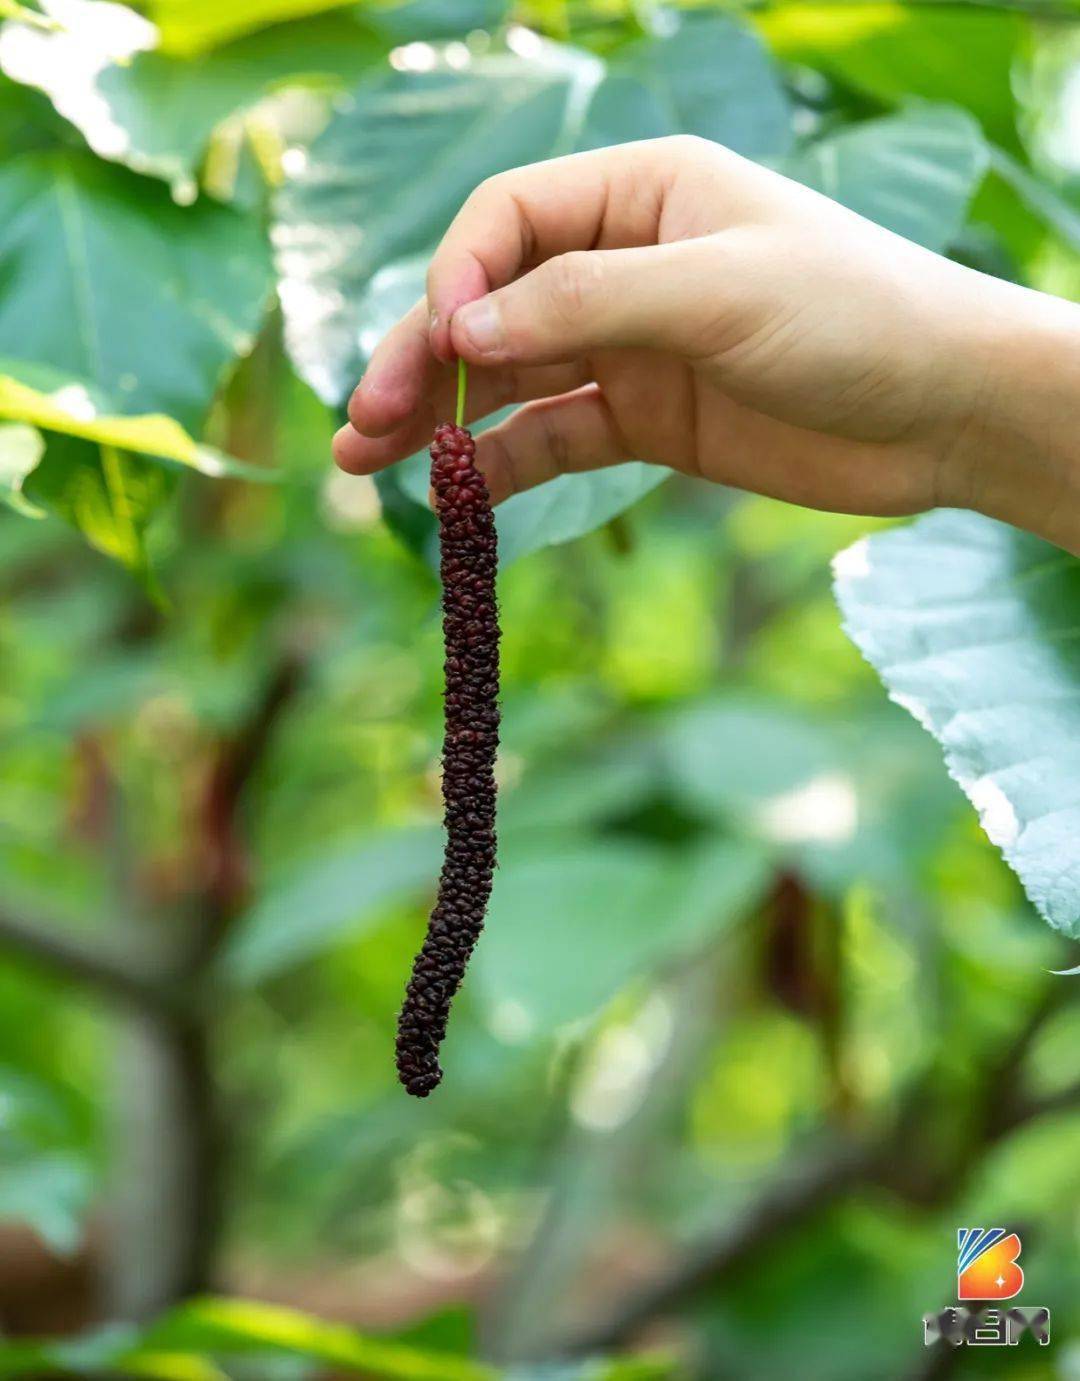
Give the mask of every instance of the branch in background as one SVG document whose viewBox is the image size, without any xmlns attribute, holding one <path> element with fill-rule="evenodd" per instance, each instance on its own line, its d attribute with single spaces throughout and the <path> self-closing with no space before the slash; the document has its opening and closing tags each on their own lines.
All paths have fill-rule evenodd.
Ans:
<svg viewBox="0 0 1080 1381">
<path fill-rule="evenodd" d="M 916 1114 L 924 1107 L 936 1112 L 937 1071 L 933 1069 L 918 1084 L 891 1128 L 876 1142 L 849 1141 L 770 1187 L 736 1219 L 701 1234 L 685 1248 L 679 1258 L 617 1303 L 608 1316 L 559 1342 L 553 1350 L 558 1355 L 580 1355 L 615 1348 L 633 1338 L 646 1323 L 673 1309 L 724 1278 L 755 1254 L 856 1187 L 876 1185 L 916 1204 L 933 1203 L 955 1190 L 983 1152 L 1022 1126 L 1049 1113 L 1080 1107 L 1080 1082 L 1037 1099 L 1015 1092 L 1023 1061 L 1045 1023 L 1075 995 L 1071 985 L 1056 983 L 1047 989 L 1003 1057 L 989 1061 L 974 1096 L 991 1115 L 980 1116 L 975 1125 L 976 1145 L 962 1144 L 940 1164 L 930 1164 L 924 1177 L 914 1182 L 907 1173 L 911 1147 L 928 1145 L 928 1137 Z M 999 1112 L 1003 1077 L 1009 1077 L 1013 1087 Z"/>
<path fill-rule="evenodd" d="M 61 927 L 36 920 L 28 921 L 0 911 L 0 949 L 92 987 L 103 995 L 142 1010 L 158 1011 L 171 1006 L 173 999 L 169 986 L 128 958 L 112 951 L 98 939 L 91 945 Z"/>
<path fill-rule="evenodd" d="M 232 920 L 246 899 L 249 883 L 248 851 L 239 818 L 241 800 L 247 786 L 264 757 L 278 723 L 305 681 L 306 663 L 296 651 L 283 655 L 238 733 L 220 746 L 206 782 L 198 824 L 204 872 L 200 896 L 201 923 L 191 962 L 196 969 L 205 965 L 221 945 Z"/>
<path fill-rule="evenodd" d="M 1031 1098 L 1018 1100 L 1009 1122 L 1002 1130 L 1002 1135 L 1039 1118 L 1059 1112 L 1070 1111 L 1080 1106 L 1080 1080 L 1038 1098 Z"/>
<path fill-rule="evenodd" d="M 561 1341 L 556 1350 L 559 1354 L 582 1355 L 609 1350 L 629 1340 L 644 1324 L 694 1296 L 718 1278 L 733 1271 L 761 1248 L 837 1199 L 853 1185 L 864 1181 L 877 1158 L 872 1150 L 850 1143 L 841 1145 L 773 1185 L 740 1214 L 701 1235 L 685 1249 L 676 1262 L 626 1296 L 606 1318 Z"/>
</svg>

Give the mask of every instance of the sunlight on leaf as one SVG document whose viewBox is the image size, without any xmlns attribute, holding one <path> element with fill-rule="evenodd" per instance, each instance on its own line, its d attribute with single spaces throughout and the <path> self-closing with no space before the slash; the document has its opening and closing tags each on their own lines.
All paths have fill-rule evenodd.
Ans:
<svg viewBox="0 0 1080 1381">
<path fill-rule="evenodd" d="M 9 19 L 48 32 L 55 30 L 58 26 L 58 21 L 43 13 L 20 3 L 16 0 L 0 0 L 0 19 Z"/>
<path fill-rule="evenodd" d="M 85 385 L 73 380 L 59 383 L 47 393 L 6 373 L 0 372 L 0 418 L 28 423 L 38 427 L 152 457 L 172 461 L 214 478 L 228 475 L 265 478 L 266 472 L 243 464 L 211 448 L 196 443 L 175 420 L 162 414 L 127 416 L 98 412 L 94 397 Z M 0 361 L 0 371 L 7 362 Z"/>
<path fill-rule="evenodd" d="M 921 6 L 890 0 L 861 0 L 858 4 L 817 3 L 813 0 L 782 0 L 752 9 L 751 18 L 778 56 L 789 62 L 808 64 L 858 91 L 897 106 L 916 97 L 965 107 L 978 119 L 989 136 L 1011 145 L 1016 140 L 1015 103 L 1011 87 L 1014 63 L 1026 48 L 1024 18 L 1010 6 L 989 7 L 937 5 Z"/>
<path fill-rule="evenodd" d="M 182 1307 L 152 1328 L 147 1345 L 154 1347 L 190 1349 L 226 1356 L 280 1350 L 385 1381 L 497 1381 L 497 1371 L 461 1358 L 426 1353 L 395 1342 L 365 1337 L 345 1327 L 324 1323 L 307 1315 L 286 1308 L 241 1300 L 203 1299 Z"/>
<path fill-rule="evenodd" d="M 40 434 L 34 427 L 17 423 L 0 425 L 0 502 L 26 517 L 42 517 L 42 512 L 22 496 L 22 485 L 27 476 L 38 464 L 44 452 L 44 442 Z"/>
<path fill-rule="evenodd" d="M 188 1353 L 153 1351 L 136 1351 L 117 1360 L 116 1367 L 122 1375 L 143 1378 L 147 1381 L 229 1381 L 228 1374 L 210 1360 Z"/>
<path fill-rule="evenodd" d="M 978 811 L 985 832 L 1015 870 L 1044 919 L 1068 935 L 1080 938 L 1080 805 L 1075 784 L 1080 770 L 1080 659 L 1075 613 L 1080 601 L 1080 561 L 1035 537 L 976 514 L 942 511 L 921 518 L 911 526 L 876 535 L 841 554 L 836 563 L 836 590 L 847 632 L 881 676 L 890 695 L 942 744 L 949 771 Z"/>
</svg>

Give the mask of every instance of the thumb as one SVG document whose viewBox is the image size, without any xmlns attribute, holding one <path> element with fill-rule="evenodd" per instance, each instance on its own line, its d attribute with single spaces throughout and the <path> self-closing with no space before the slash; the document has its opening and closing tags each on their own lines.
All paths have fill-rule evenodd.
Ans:
<svg viewBox="0 0 1080 1381">
<path fill-rule="evenodd" d="M 717 317 L 715 279 L 715 249 L 710 237 L 642 248 L 577 251 L 554 257 L 511 284 L 457 309 L 451 321 L 451 342 L 456 353 L 471 363 L 491 365 L 504 362 L 529 365 L 565 362 L 591 350 L 623 346 L 666 349 L 680 354 L 692 346 L 701 353 L 703 326 Z"/>
</svg>

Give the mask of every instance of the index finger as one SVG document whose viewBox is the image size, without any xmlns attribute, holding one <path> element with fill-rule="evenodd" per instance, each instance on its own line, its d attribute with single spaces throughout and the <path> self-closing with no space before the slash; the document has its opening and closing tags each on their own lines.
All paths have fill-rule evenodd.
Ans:
<svg viewBox="0 0 1080 1381">
<path fill-rule="evenodd" d="M 427 298 L 431 312 L 431 348 L 440 361 L 449 362 L 454 358 L 448 327 L 453 314 L 462 306 L 513 280 L 522 270 L 576 249 L 622 248 L 655 243 L 663 201 L 663 160 L 654 153 L 661 141 L 648 141 L 566 156 L 500 174 L 481 184 L 470 196 L 448 230 L 432 260 L 427 278 Z"/>
</svg>

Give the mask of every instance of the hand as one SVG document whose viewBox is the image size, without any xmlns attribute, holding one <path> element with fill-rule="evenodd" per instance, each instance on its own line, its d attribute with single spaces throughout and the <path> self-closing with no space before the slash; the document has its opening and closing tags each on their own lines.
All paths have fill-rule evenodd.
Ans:
<svg viewBox="0 0 1080 1381">
<path fill-rule="evenodd" d="M 1025 362 L 1033 390 L 1047 386 L 1043 367 L 1067 339 L 1076 355 L 1080 312 L 1064 303 L 973 272 L 895 236 L 812 191 L 704 140 L 676 137 L 578 155 L 498 175 L 475 190 L 447 233 L 430 266 L 426 296 L 378 346 L 334 444 L 336 461 L 351 473 L 370 473 L 425 446 L 436 422 L 452 417 L 455 354 L 469 362 L 469 420 L 516 401 L 524 406 L 479 439 L 477 456 L 496 502 L 557 475 L 638 459 L 813 507 L 887 515 L 935 506 L 975 506 L 1062 539 L 1054 515 L 1065 457 L 1048 446 L 1040 468 L 1019 475 L 1012 447 L 1056 409 L 1069 439 L 1075 433 L 1075 380 L 1040 403 L 1005 406 Z"/>
</svg>

